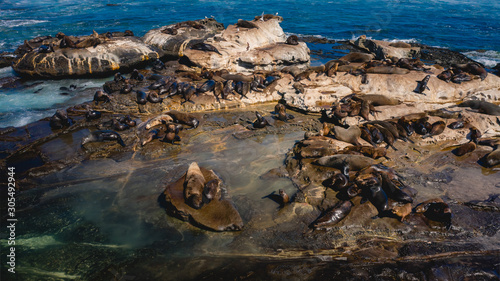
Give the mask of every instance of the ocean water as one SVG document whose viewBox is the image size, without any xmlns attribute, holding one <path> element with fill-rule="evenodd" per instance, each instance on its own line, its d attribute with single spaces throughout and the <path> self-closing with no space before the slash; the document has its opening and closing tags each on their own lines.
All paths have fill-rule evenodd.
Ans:
<svg viewBox="0 0 500 281">
<path fill-rule="evenodd" d="M 483 0 L 469 1 L 443 0 L 432 1 L 400 0 L 292 1 L 216 1 L 212 0 L 196 1 L 162 1 L 140 0 L 115 1 L 111 0 L 87 1 L 63 0 L 59 1 L 45 0 L 5 0 L 0 2 L 0 51 L 12 51 L 26 39 L 44 35 L 54 35 L 60 31 L 70 35 L 89 35 L 94 30 L 99 32 L 132 30 L 138 37 L 144 35 L 148 30 L 180 21 L 211 17 L 227 25 L 235 23 L 239 19 L 250 19 L 262 13 L 278 14 L 284 18 L 282 25 L 284 32 L 303 35 L 316 35 L 333 39 L 352 39 L 364 34 L 371 38 L 385 40 L 401 40 L 448 48 L 461 52 L 491 68 L 500 62 L 500 2 Z M 62 98 L 54 91 L 42 91 L 33 96 L 33 89 L 24 89 L 7 91 L 0 89 L 0 127 L 22 125 L 50 115 L 57 108 L 63 107 L 74 99 Z M 19 94 L 26 95 L 26 107 L 16 103 L 14 96 Z M 15 75 L 10 69 L 0 69 L 0 77 Z M 19 110 L 24 110 L 25 117 L 21 121 L 17 118 L 13 118 Z M 45 88 L 57 88 L 57 84 L 68 84 L 64 81 L 58 81 Z M 91 99 L 90 95 L 80 99 Z"/>
</svg>

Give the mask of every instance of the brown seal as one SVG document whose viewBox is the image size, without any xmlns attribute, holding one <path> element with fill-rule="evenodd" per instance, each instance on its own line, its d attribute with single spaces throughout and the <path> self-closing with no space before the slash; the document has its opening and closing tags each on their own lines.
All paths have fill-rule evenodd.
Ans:
<svg viewBox="0 0 500 281">
<path fill-rule="evenodd" d="M 476 143 L 472 141 L 469 142 L 461 145 L 459 147 L 453 150 L 453 153 L 458 156 L 462 156 L 468 153 L 473 152 L 476 148 Z"/>
<path fill-rule="evenodd" d="M 361 131 L 359 127 L 357 126 L 351 126 L 347 129 L 344 128 L 339 126 L 334 126 L 333 129 L 334 134 L 336 139 L 356 145 L 360 145 L 359 140 L 361 136 Z"/>
<path fill-rule="evenodd" d="M 362 53 L 358 52 L 352 52 L 340 58 L 340 60 L 351 62 L 368 62 L 375 58 L 375 56 L 371 54 Z"/>
<path fill-rule="evenodd" d="M 297 45 L 299 44 L 298 41 L 299 40 L 297 36 L 296 35 L 292 35 L 288 37 L 285 43 L 286 44 L 293 45 Z"/>
<path fill-rule="evenodd" d="M 389 44 L 389 46 L 399 48 L 410 48 L 412 47 L 411 44 L 401 41 L 396 41 L 398 42 L 393 42 Z"/>
<path fill-rule="evenodd" d="M 332 227 L 338 223 L 342 220 L 349 214 L 351 210 L 354 205 L 350 200 L 340 202 L 335 206 L 327 211 L 315 221 L 312 225 L 313 228 L 318 229 L 327 229 Z"/>
<path fill-rule="evenodd" d="M 428 137 L 432 137 L 438 135 L 442 133 L 446 127 L 446 123 L 443 121 L 438 121 L 432 124 L 432 129 L 426 134 L 422 136 L 423 139 Z"/>
<path fill-rule="evenodd" d="M 90 134 L 82 139 L 81 146 L 83 148 L 85 144 L 89 143 L 90 142 L 96 142 L 113 141 L 117 141 L 120 145 L 124 147 L 125 145 L 121 137 L 117 132 L 109 130 L 98 130 L 100 131 L 95 131 Z"/>
<path fill-rule="evenodd" d="M 402 206 L 395 206 L 391 211 L 393 214 L 401 218 L 399 219 L 402 221 L 403 221 L 405 217 L 409 215 L 410 214 L 412 210 L 412 206 L 411 203 L 407 203 Z"/>
<path fill-rule="evenodd" d="M 203 192 L 204 197 L 209 200 L 208 201 L 207 203 L 213 200 L 220 200 L 222 196 L 221 184 L 221 180 L 219 179 L 212 179 L 206 183 Z"/>
<path fill-rule="evenodd" d="M 290 199 L 288 195 L 284 190 L 285 189 L 279 189 L 279 195 L 281 198 L 281 205 L 283 206 L 291 201 L 290 200 Z"/>
<path fill-rule="evenodd" d="M 184 198 L 187 204 L 194 208 L 198 209 L 203 205 L 202 196 L 205 184 L 205 179 L 197 163 L 196 162 L 192 162 L 189 167 L 186 173 L 184 185 Z"/>
<path fill-rule="evenodd" d="M 199 124 L 199 120 L 194 116 L 188 113 L 186 113 L 174 110 L 172 110 L 165 113 L 169 115 L 173 118 L 174 122 L 191 126 L 193 129 L 197 128 Z"/>
<path fill-rule="evenodd" d="M 393 66 L 387 66 L 383 65 L 381 66 L 371 67 L 367 69 L 366 68 L 366 73 L 383 74 L 407 74 L 411 71 L 410 70 L 397 67 Z"/>
<path fill-rule="evenodd" d="M 489 167 L 492 167 L 497 165 L 500 164 L 500 147 L 499 145 L 496 149 L 489 153 L 486 157 L 486 162 Z"/>
<path fill-rule="evenodd" d="M 162 114 L 146 121 L 145 124 L 145 129 L 149 129 L 155 126 L 166 123 L 173 122 L 174 122 L 173 118 L 170 115 L 166 114 Z"/>
</svg>

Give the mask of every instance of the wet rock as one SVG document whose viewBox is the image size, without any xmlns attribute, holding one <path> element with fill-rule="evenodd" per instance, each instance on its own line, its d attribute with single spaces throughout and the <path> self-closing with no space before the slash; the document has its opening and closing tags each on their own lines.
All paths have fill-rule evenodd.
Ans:
<svg viewBox="0 0 500 281">
<path fill-rule="evenodd" d="M 228 199 L 214 200 L 198 209 L 193 208 L 186 204 L 184 196 L 184 183 L 186 179 L 186 174 L 175 182 L 168 185 L 165 189 L 164 193 L 167 204 L 167 211 L 171 213 L 185 221 L 192 220 L 196 225 L 216 231 L 223 231 L 240 230 L 243 226 L 243 222 L 238 212 L 233 205 Z M 218 178 L 213 171 L 200 167 L 202 173 L 206 182 L 213 180 Z"/>
<path fill-rule="evenodd" d="M 160 57 L 175 58 L 182 56 L 187 45 L 192 44 L 195 42 L 201 42 L 216 35 L 224 30 L 224 25 L 210 18 L 200 20 L 178 23 L 160 27 L 160 28 L 151 30 L 146 33 L 143 38 L 143 41 L 147 44 L 157 47 L 159 50 Z"/>
<path fill-rule="evenodd" d="M 44 53 L 34 50 L 23 55 L 13 63 L 13 69 L 22 76 L 34 78 L 59 78 L 83 76 L 104 76 L 109 75 L 117 71 L 125 72 L 146 63 L 159 57 L 156 51 L 142 42 L 139 38 L 133 37 L 114 37 L 110 39 L 102 39 L 102 43 L 92 46 L 84 48 L 62 48 L 54 47 L 54 52 L 48 52 Z"/>
<path fill-rule="evenodd" d="M 1 53 L 0 54 L 0 68 L 9 67 L 12 65 L 15 60 L 16 56 L 15 54 L 7 52 L 3 52 Z"/>
</svg>

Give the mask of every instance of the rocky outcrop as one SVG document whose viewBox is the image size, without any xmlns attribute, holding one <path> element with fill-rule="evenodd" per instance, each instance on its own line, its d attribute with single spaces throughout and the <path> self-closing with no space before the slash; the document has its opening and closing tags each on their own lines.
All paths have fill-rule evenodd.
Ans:
<svg viewBox="0 0 500 281">
<path fill-rule="evenodd" d="M 188 43 L 201 42 L 223 31 L 225 26 L 212 18 L 199 20 L 183 22 L 160 27 L 160 28 L 148 31 L 143 37 L 143 41 L 147 44 L 157 47 L 159 50 L 160 57 L 177 58 L 182 55 L 182 51 Z"/>
<path fill-rule="evenodd" d="M 216 231 L 242 230 L 243 222 L 238 212 L 230 201 L 225 198 L 211 200 L 210 203 L 204 205 L 200 208 L 196 209 L 188 205 L 184 197 L 184 191 L 186 178 L 186 174 L 174 183 L 170 184 L 166 187 L 164 192 L 167 205 L 167 210 L 176 216 L 186 221 L 191 220 L 197 225 Z M 213 171 L 200 167 L 200 169 L 206 183 L 212 180 L 220 180 Z"/>
<path fill-rule="evenodd" d="M 158 53 L 149 46 L 143 43 L 139 38 L 133 37 L 116 37 L 118 38 L 103 39 L 103 42 L 94 46 L 83 48 L 62 48 L 54 47 L 54 52 L 43 52 L 38 48 L 26 53 L 14 62 L 13 69 L 22 76 L 44 78 L 61 78 L 83 76 L 106 76 L 118 71 L 124 72 L 140 66 L 159 57 Z"/>
<path fill-rule="evenodd" d="M 366 36 L 362 36 L 354 41 L 350 41 L 351 44 L 363 50 L 374 54 L 377 59 L 382 59 L 388 57 L 407 58 L 411 58 L 421 51 L 419 47 L 413 47 L 409 44 L 404 42 L 390 42 L 370 39 L 366 39 Z"/>
<path fill-rule="evenodd" d="M 221 34 L 207 40 L 204 42 L 216 48 L 218 52 L 205 51 L 186 48 L 183 53 L 193 64 L 212 69 L 226 69 L 232 72 L 247 72 L 258 69 L 261 70 L 273 70 L 280 69 L 287 65 L 294 64 L 300 64 L 307 65 L 309 62 L 309 50 L 304 42 L 299 42 L 298 45 L 292 45 L 284 44 L 287 38 L 280 25 L 281 17 L 274 17 L 267 20 L 254 20 L 249 22 L 251 27 L 243 27 L 237 24 L 228 26 Z"/>
</svg>

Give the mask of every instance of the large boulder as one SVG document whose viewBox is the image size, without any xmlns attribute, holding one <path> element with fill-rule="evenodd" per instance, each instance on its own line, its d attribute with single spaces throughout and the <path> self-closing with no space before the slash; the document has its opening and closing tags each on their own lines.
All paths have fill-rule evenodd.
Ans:
<svg viewBox="0 0 500 281">
<path fill-rule="evenodd" d="M 382 59 L 386 57 L 411 58 L 420 52 L 420 47 L 413 47 L 409 44 L 401 41 L 397 42 L 390 42 L 370 39 L 366 39 L 366 36 L 362 36 L 354 41 L 350 41 L 351 44 L 363 50 L 374 54 L 377 59 Z"/>
<path fill-rule="evenodd" d="M 135 37 L 114 37 L 110 39 L 104 39 L 102 43 L 92 46 L 84 48 L 64 48 L 54 47 L 54 52 L 40 52 L 39 49 L 35 49 L 22 55 L 13 64 L 13 69 L 22 76 L 42 78 L 61 78 L 83 76 L 106 76 L 118 71 L 125 72 L 143 65 L 149 61 L 159 58 L 158 52 Z"/>
<path fill-rule="evenodd" d="M 180 56 L 180 51 L 184 48 L 186 44 L 192 41 L 202 41 L 215 35 L 223 31 L 224 29 L 224 25 L 211 18 L 199 20 L 183 22 L 160 27 L 160 28 L 149 30 L 143 37 L 143 41 L 147 44 L 157 47 L 161 57 L 172 58 L 174 59 Z"/>
<path fill-rule="evenodd" d="M 294 64 L 299 64 L 307 65 L 310 60 L 308 47 L 304 42 L 300 42 L 296 45 L 285 44 L 287 38 L 280 25 L 282 17 L 273 17 L 266 20 L 256 19 L 247 23 L 247 25 L 238 24 L 230 25 L 220 34 L 204 42 L 216 48 L 219 53 L 188 48 L 189 46 L 183 51 L 183 55 L 189 59 L 193 64 L 203 67 L 214 69 L 226 69 L 232 72 L 250 72 L 254 70 L 278 70 L 287 65 Z M 241 27 L 250 25 L 255 27 Z"/>
</svg>

